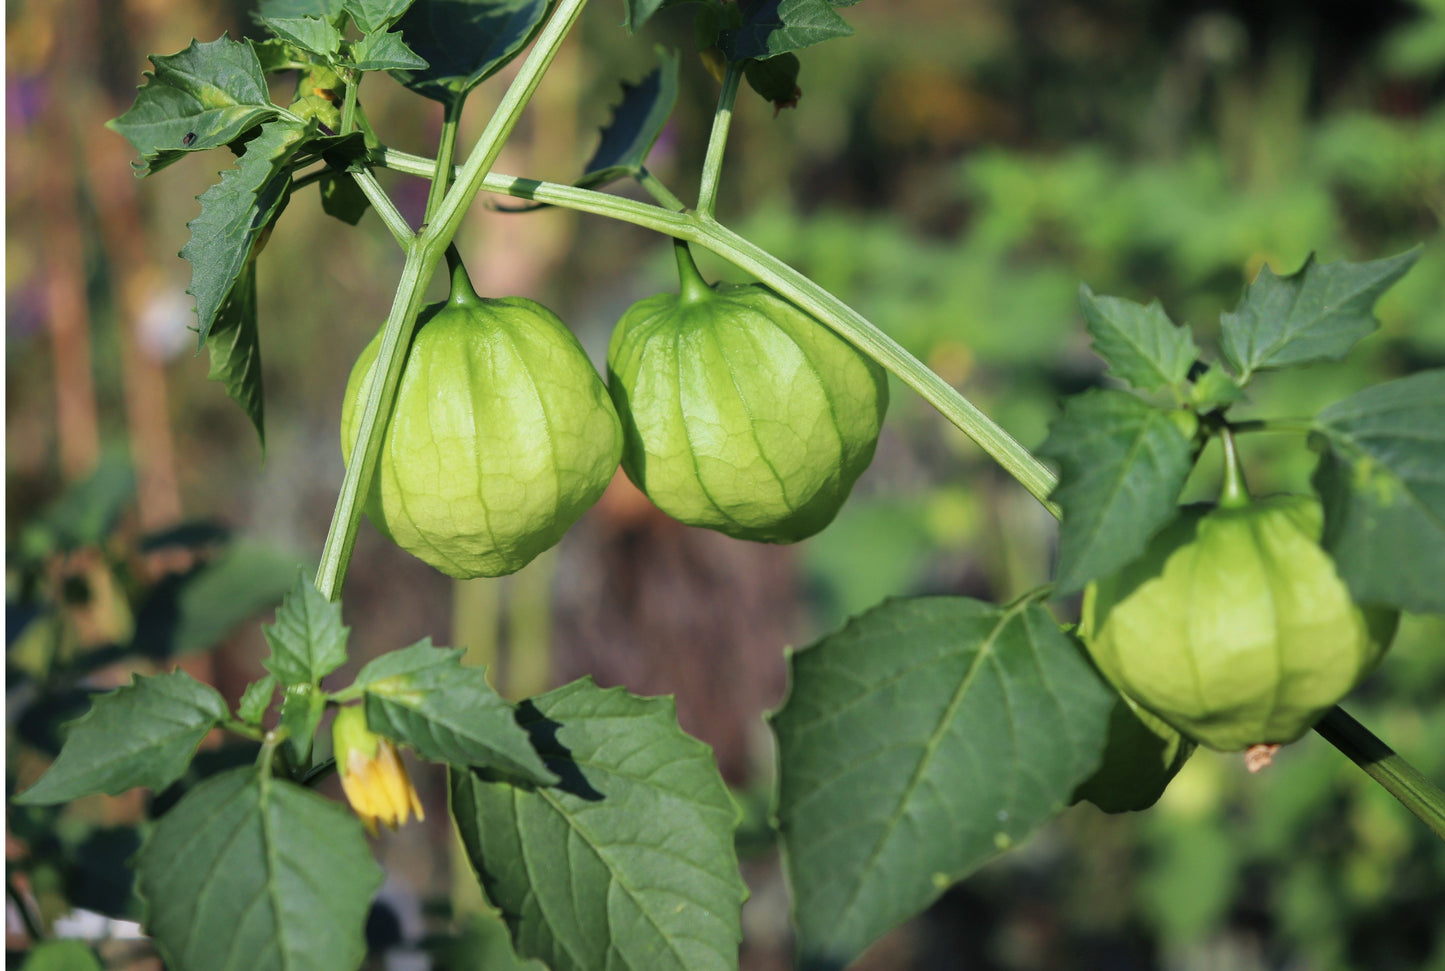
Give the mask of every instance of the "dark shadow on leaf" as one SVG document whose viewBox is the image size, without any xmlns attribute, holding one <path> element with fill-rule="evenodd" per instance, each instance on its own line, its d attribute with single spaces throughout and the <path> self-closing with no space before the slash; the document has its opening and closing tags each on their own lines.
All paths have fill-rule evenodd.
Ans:
<svg viewBox="0 0 1445 971">
<path fill-rule="evenodd" d="M 518 704 L 515 714 L 516 721 L 529 734 L 532 745 L 549 769 L 559 777 L 559 781 L 549 788 L 555 788 L 581 799 L 591 802 L 601 801 L 606 797 L 588 781 L 566 745 L 557 736 L 563 725 L 545 716 L 529 699 Z M 517 778 L 492 768 L 473 768 L 473 773 L 479 778 L 489 782 L 503 782 L 531 791 L 539 788 L 535 783 Z"/>
<path fill-rule="evenodd" d="M 161 792 L 153 795 L 148 807 L 148 815 L 152 818 L 158 818 L 168 811 L 195 786 L 209 778 L 222 772 L 254 763 L 260 750 L 260 744 L 252 741 L 237 741 L 218 748 L 199 751 L 181 778 Z"/>
</svg>

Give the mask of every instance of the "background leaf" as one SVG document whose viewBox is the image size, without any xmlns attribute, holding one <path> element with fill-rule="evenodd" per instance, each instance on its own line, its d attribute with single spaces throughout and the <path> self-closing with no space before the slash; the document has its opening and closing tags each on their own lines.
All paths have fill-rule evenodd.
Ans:
<svg viewBox="0 0 1445 971">
<path fill-rule="evenodd" d="M 394 76 L 410 89 L 445 104 L 464 95 L 508 63 L 526 46 L 541 26 L 550 8 L 549 0 L 430 0 L 415 5 L 397 22 L 407 46 L 429 64 L 424 70 L 394 71 Z"/>
<path fill-rule="evenodd" d="M 718 46 L 729 61 L 736 62 L 751 58 L 763 59 L 816 44 L 833 38 L 851 35 L 853 30 L 834 9 L 838 4 L 825 0 L 760 0 L 746 9 L 744 24 L 739 28 L 722 30 Z"/>
<path fill-rule="evenodd" d="M 264 454 L 265 441 L 264 422 L 264 402 L 257 314 L 256 264 L 253 256 L 244 266 L 220 308 L 205 340 L 210 358 L 208 378 L 222 383 L 229 397 L 239 405 L 247 415 L 256 431 Z"/>
<path fill-rule="evenodd" d="M 1093 390 L 1066 400 L 1063 414 L 1053 423 L 1037 454 L 1060 463 L 1060 482 L 1051 497 L 1063 508 L 1055 581 L 1058 594 L 1068 594 L 1128 563 L 1143 551 L 1149 538 L 1175 514 L 1177 500 L 1192 467 L 1192 446 L 1164 412 L 1128 393 L 1110 390 Z"/>
<path fill-rule="evenodd" d="M 688 971 L 737 968 L 741 905 L 746 893 L 737 868 L 732 836 L 738 815 L 707 746 L 680 731 L 671 699 L 643 699 L 584 680 L 560 688 L 519 706 L 519 720 L 562 783 L 556 788 L 525 788 L 477 771 L 452 771 L 452 810 L 469 856 L 490 899 L 503 911 L 520 955 L 542 959 L 555 971 L 627 968 Z"/>
<path fill-rule="evenodd" d="M 607 126 L 603 129 L 601 141 L 577 186 L 596 187 L 626 176 L 636 176 L 643 170 L 648 155 L 672 113 L 678 94 L 678 55 L 660 47 L 656 49 L 660 65 L 636 85 L 623 84 L 624 95 Z"/>
<path fill-rule="evenodd" d="M 344 15 L 345 0 L 260 0 L 257 11 L 257 16 L 265 18 L 280 18 L 313 16 L 323 18 L 334 24 L 340 23 Z"/>
<path fill-rule="evenodd" d="M 41 942 L 33 948 L 19 967 L 21 971 L 103 971 L 103 965 L 88 945 L 77 940 L 53 940 Z"/>
<path fill-rule="evenodd" d="M 213 971 L 224 968 L 245 968 L 249 971 L 349 971 L 359 966 L 365 954 L 363 926 L 371 898 L 382 881 L 358 820 L 343 807 L 295 784 L 261 776 L 250 766 L 216 776 L 193 789 L 158 823 L 137 856 L 137 888 L 145 903 L 145 927 L 155 938 L 173 971 Z"/>
<path fill-rule="evenodd" d="M 1432 370 L 1368 388 L 1321 411 L 1311 443 L 1323 453 L 1313 481 L 1325 507 L 1323 542 L 1356 600 L 1423 612 L 1445 613 L 1445 370 Z"/>
<path fill-rule="evenodd" d="M 221 694 L 182 671 L 151 677 L 136 676 L 131 684 L 94 697 L 90 711 L 71 726 L 58 758 L 38 781 L 15 799 L 22 804 L 51 804 L 65 802 L 94 793 L 117 794 L 138 786 L 161 790 L 182 776 L 203 737 L 229 714 Z"/>
<path fill-rule="evenodd" d="M 399 31 L 368 33 L 352 46 L 352 54 L 355 68 L 362 71 L 407 69 L 424 70 L 428 65 L 426 60 L 407 47 Z"/>
<path fill-rule="evenodd" d="M 842 968 L 887 930 L 924 909 L 950 885 L 1025 837 L 1065 807 L 1075 786 L 1092 772 L 1101 757 L 1114 696 L 1047 612 L 1037 604 L 1002 608 L 963 597 L 889 601 L 792 656 L 790 696 L 771 722 L 778 741 L 780 783 L 777 812 L 791 886 L 803 968 Z"/>
<path fill-rule="evenodd" d="M 250 42 L 236 42 L 224 35 L 211 43 L 192 42 L 187 49 L 174 55 L 150 57 L 154 68 L 129 111 L 106 124 L 129 140 L 145 162 L 144 173 L 151 174 L 187 153 L 224 146 L 254 127 L 277 116 L 277 108 L 269 100 L 264 74 Z"/>
<path fill-rule="evenodd" d="M 1093 349 L 1108 365 L 1112 375 L 1129 386 L 1142 390 L 1154 390 L 1165 387 L 1181 387 L 1199 353 L 1190 331 L 1173 323 L 1156 300 L 1146 306 L 1121 298 L 1097 295 L 1086 285 L 1080 285 L 1079 302 L 1089 332 L 1093 339 Z"/>
<path fill-rule="evenodd" d="M 305 51 L 324 57 L 334 56 L 340 51 L 341 33 L 330 21 L 319 16 L 287 17 L 271 17 L 261 16 L 261 23 L 279 37 Z"/>
<path fill-rule="evenodd" d="M 278 677 L 283 685 L 315 684 L 346 661 L 346 644 L 349 631 L 341 622 L 341 604 L 326 600 L 300 570 L 293 573 L 294 581 L 277 613 L 275 624 L 262 629 L 272 651 L 271 656 L 263 662 L 266 668 Z"/>
<path fill-rule="evenodd" d="M 1223 355 L 1243 379 L 1261 368 L 1278 368 L 1321 360 L 1337 360 L 1378 326 L 1372 310 L 1379 297 L 1412 266 L 1422 253 L 1418 247 L 1394 257 L 1361 263 L 1316 264 L 1312 255 L 1298 272 L 1280 278 L 1266 265 L 1248 288 L 1235 312 L 1221 315 Z"/>
<path fill-rule="evenodd" d="M 488 685 L 484 668 L 461 665 L 462 651 L 436 648 L 428 640 L 381 656 L 367 664 L 358 675 L 354 687 L 365 689 L 367 723 L 371 730 L 413 747 L 422 757 L 455 765 L 490 767 L 531 782 L 550 785 L 558 780 L 534 749 L 529 736 L 516 722 L 514 709 Z"/>
<path fill-rule="evenodd" d="M 235 167 L 222 173 L 221 180 L 200 195 L 201 213 L 187 225 L 192 235 L 180 254 L 192 265 L 192 280 L 187 292 L 196 297 L 199 339 L 204 342 L 216 320 L 219 309 L 231 293 L 262 237 L 285 204 L 291 182 L 288 163 L 314 131 L 288 122 L 277 122 L 263 125 L 259 134 L 247 144 Z"/>
<path fill-rule="evenodd" d="M 364 34 L 371 34 L 384 30 L 401 17 L 415 0 L 344 0 L 344 7 L 358 27 Z"/>
</svg>

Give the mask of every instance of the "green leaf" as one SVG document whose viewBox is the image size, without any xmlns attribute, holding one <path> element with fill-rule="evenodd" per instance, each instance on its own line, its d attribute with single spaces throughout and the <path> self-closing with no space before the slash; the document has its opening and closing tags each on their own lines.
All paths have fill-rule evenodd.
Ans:
<svg viewBox="0 0 1445 971">
<path fill-rule="evenodd" d="M 156 71 L 145 74 L 148 79 L 129 110 L 106 125 L 129 140 L 143 159 L 142 174 L 150 174 L 178 159 L 183 153 L 214 148 L 230 143 L 252 128 L 276 117 L 278 110 L 269 100 L 264 74 L 251 43 L 232 41 L 225 35 L 211 43 L 192 42 L 187 49 L 174 55 L 150 57 Z"/>
<path fill-rule="evenodd" d="M 341 603 L 328 601 L 299 569 L 293 574 L 294 581 L 277 613 L 275 625 L 263 626 L 263 633 L 272 651 L 271 656 L 263 662 L 264 666 L 279 678 L 282 685 L 315 684 L 347 660 L 346 647 L 349 629 L 341 624 Z"/>
<path fill-rule="evenodd" d="M 268 674 L 247 686 L 238 703 L 237 714 L 240 719 L 248 724 L 259 726 L 272 701 L 278 682 L 274 675 Z"/>
<path fill-rule="evenodd" d="M 187 292 L 196 297 L 199 339 L 204 344 L 220 310 L 253 255 L 255 248 L 284 206 L 290 190 L 289 162 L 314 131 L 311 126 L 301 127 L 289 122 L 277 122 L 264 125 L 259 134 L 248 143 L 235 168 L 223 172 L 221 180 L 200 195 L 201 213 L 187 225 L 192 234 L 180 255 L 192 265 L 192 280 Z"/>
<path fill-rule="evenodd" d="M 103 543 L 135 496 L 135 474 L 130 460 L 123 450 L 111 449 L 103 453 L 95 470 L 87 479 L 71 485 L 32 522 L 25 525 L 21 534 L 20 553 L 25 559 L 40 560 L 56 552 Z"/>
<path fill-rule="evenodd" d="M 52 940 L 39 943 L 28 953 L 19 971 L 103 971 L 104 966 L 88 945 L 77 940 Z"/>
<path fill-rule="evenodd" d="M 364 193 L 350 176 L 344 173 L 328 173 L 319 179 L 319 188 L 322 207 L 327 214 L 350 225 L 357 225 L 368 209 L 369 203 Z"/>
<path fill-rule="evenodd" d="M 1324 504 L 1325 521 L 1322 541 L 1356 600 L 1422 612 L 1445 613 L 1445 449 L 1445 370 L 1432 370 L 1369 388 L 1326 408 L 1318 415 L 1311 445 L 1323 453 L 1312 481 Z"/>
<path fill-rule="evenodd" d="M 1223 368 L 1217 364 L 1212 363 L 1194 379 L 1190 387 L 1188 399 L 1191 406 L 1198 414 L 1206 414 L 1212 411 L 1225 408 L 1245 399 L 1246 395 L 1236 380 Z"/>
<path fill-rule="evenodd" d="M 371 34 L 383 31 L 401 17 L 415 0 L 344 0 L 344 7 L 363 34 Z"/>
<path fill-rule="evenodd" d="M 255 16 L 262 18 L 289 18 L 313 16 L 325 19 L 334 25 L 340 26 L 345 14 L 345 0 L 261 0 Z"/>
<path fill-rule="evenodd" d="M 222 383 L 229 397 L 243 409 L 256 431 L 264 454 L 265 443 L 263 379 L 261 370 L 256 285 L 256 263 L 254 257 L 246 262 L 225 300 L 219 309 L 205 340 L 210 359 L 208 378 Z"/>
<path fill-rule="evenodd" d="M 429 63 L 406 46 L 400 31 L 369 33 L 352 45 L 352 57 L 356 68 L 363 71 L 384 70 L 424 70 Z"/>
<path fill-rule="evenodd" d="M 529 782 L 549 785 L 558 781 L 533 747 L 527 732 L 517 725 L 514 708 L 497 694 L 486 681 L 485 668 L 461 666 L 462 651 L 433 648 L 429 639 L 370 661 L 359 674 L 353 687 L 365 690 L 368 728 L 414 748 L 422 757 L 455 765 L 490 767 Z"/>
<path fill-rule="evenodd" d="M 1157 300 L 1146 306 L 1122 298 L 1095 295 L 1089 286 L 1080 284 L 1079 301 L 1095 351 L 1108 365 L 1112 375 L 1131 387 L 1148 391 L 1167 387 L 1178 388 L 1183 385 L 1193 364 L 1199 355 L 1190 331 L 1173 324 Z"/>
<path fill-rule="evenodd" d="M 382 879 L 357 819 L 343 807 L 293 783 L 264 776 L 251 767 L 228 771 L 197 786 L 160 820 L 137 856 L 137 889 L 145 904 L 144 926 L 157 942 L 171 971 L 212 971 L 244 968 L 248 971 L 351 971 L 359 966 L 366 952 L 363 928 L 370 902 Z"/>
<path fill-rule="evenodd" d="M 1414 264 L 1422 251 L 1419 247 L 1393 257 L 1361 263 L 1338 262 L 1316 265 L 1312 255 L 1298 272 L 1284 277 L 1276 276 L 1267 264 L 1246 291 L 1236 311 L 1221 315 L 1223 353 L 1227 362 L 1239 373 L 1241 383 L 1257 370 L 1342 358 L 1351 347 L 1378 327 L 1372 311 L 1378 298 Z"/>
<path fill-rule="evenodd" d="M 633 33 L 638 29 L 660 9 L 685 3 L 697 2 L 697 0 L 624 0 L 624 26 L 629 33 Z"/>
<path fill-rule="evenodd" d="M 1174 516 L 1180 493 L 1193 465 L 1192 446 L 1165 412 L 1127 393 L 1110 390 L 1093 390 L 1066 400 L 1063 414 L 1055 420 L 1037 454 L 1060 463 L 1060 482 L 1051 497 L 1063 508 L 1055 582 L 1058 595 L 1074 592 L 1092 580 L 1117 570 L 1143 552 L 1149 538 Z"/>
<path fill-rule="evenodd" d="M 153 586 L 139 612 L 131 649 L 160 661 L 181 654 L 213 648 L 240 623 L 280 603 L 299 565 L 295 557 L 260 544 L 238 543 L 226 548 L 221 554 L 186 573 L 169 575 Z"/>
<path fill-rule="evenodd" d="M 1030 604 L 1003 608 L 962 597 L 888 601 L 791 657 L 791 692 L 771 722 L 777 738 L 780 776 L 777 815 L 794 905 L 802 968 L 842 968 L 889 929 L 921 911 L 953 884 L 998 853 L 1017 844 L 1066 806 L 1076 785 L 1091 774 L 1102 756 L 1114 696 L 1044 608 Z"/>
<path fill-rule="evenodd" d="M 636 85 L 623 84 L 623 100 L 617 107 L 610 122 L 603 130 L 600 144 L 576 185 L 588 188 L 600 186 L 619 178 L 639 175 L 644 169 L 647 157 L 667 122 L 675 105 L 678 91 L 678 55 L 658 46 L 659 66 Z"/>
<path fill-rule="evenodd" d="M 751 88 L 767 101 L 773 104 L 776 113 L 784 108 L 795 107 L 803 93 L 797 83 L 801 68 L 800 60 L 793 53 L 786 53 L 763 60 L 749 60 L 744 67 L 744 76 Z"/>
<path fill-rule="evenodd" d="M 94 793 L 117 794 L 138 786 L 160 791 L 183 774 L 203 737 L 229 714 L 221 694 L 182 671 L 151 677 L 136 676 L 131 684 L 94 697 L 90 711 L 71 726 L 60 755 L 39 780 L 15 799 L 18 803 L 36 805 L 61 803 Z"/>
<path fill-rule="evenodd" d="M 310 766 L 316 732 L 326 708 L 327 695 L 311 682 L 287 685 L 283 693 L 279 724 L 286 734 L 285 744 L 287 754 L 294 766 Z"/>
<path fill-rule="evenodd" d="M 555 971 L 634 968 L 648 971 L 737 969 L 741 907 L 746 892 L 738 870 L 732 835 L 739 816 L 707 746 L 680 731 L 671 699 L 642 699 L 583 679 L 519 705 L 519 720 L 562 783 L 556 788 L 533 788 L 477 771 L 452 771 L 452 810 L 468 854 L 489 898 L 502 910 L 520 955 L 539 958 Z"/>
<path fill-rule="evenodd" d="M 854 30 L 833 10 L 838 4 L 829 0 L 760 0 L 746 11 L 743 26 L 735 29 L 724 29 L 720 34 L 719 47 L 728 61 L 737 62 L 752 58 L 764 59 L 836 38 L 851 35 Z"/>
<path fill-rule="evenodd" d="M 277 36 L 301 49 L 325 58 L 333 57 L 340 51 L 341 33 L 330 21 L 318 16 L 288 17 L 263 17 L 259 21 Z"/>
<path fill-rule="evenodd" d="M 398 23 L 407 46 L 429 64 L 425 69 L 393 71 L 394 76 L 411 90 L 448 105 L 501 69 L 525 47 L 541 27 L 550 8 L 549 0 L 426 0 L 411 7 Z"/>
<path fill-rule="evenodd" d="M 264 73 L 269 74 L 292 70 L 305 71 L 318 65 L 293 45 L 277 38 L 250 41 Z"/>
</svg>

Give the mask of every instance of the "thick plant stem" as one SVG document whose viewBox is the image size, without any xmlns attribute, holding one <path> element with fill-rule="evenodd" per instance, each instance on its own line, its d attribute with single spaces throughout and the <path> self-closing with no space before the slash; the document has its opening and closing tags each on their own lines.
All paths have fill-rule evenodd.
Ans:
<svg viewBox="0 0 1445 971">
<path fill-rule="evenodd" d="M 1329 711 L 1314 727 L 1315 731 L 1357 765 L 1443 840 L 1445 840 L 1445 793 L 1351 716 L 1337 706 Z"/>
<path fill-rule="evenodd" d="M 437 157 L 426 204 L 424 223 L 430 223 L 451 184 L 452 162 L 465 95 L 458 95 L 445 105 Z"/>
<path fill-rule="evenodd" d="M 705 217 L 711 217 L 714 213 L 722 166 L 722 162 L 737 93 L 742 76 L 741 64 L 731 62 L 727 68 L 714 117 L 701 175 L 697 211 Z"/>
<path fill-rule="evenodd" d="M 373 376 L 367 384 L 357 429 L 357 437 L 337 500 L 315 581 L 316 589 L 331 601 L 337 599 L 353 552 L 362 509 L 362 498 L 372 481 L 405 358 L 426 289 L 483 180 L 587 0 L 560 0 L 459 174 L 457 184 L 446 192 L 431 223 L 405 244 L 406 259 L 390 313 L 385 324 Z"/>
<path fill-rule="evenodd" d="M 359 169 L 351 173 L 354 180 L 398 243 L 405 248 L 414 236 L 410 226 L 369 170 Z"/>
</svg>

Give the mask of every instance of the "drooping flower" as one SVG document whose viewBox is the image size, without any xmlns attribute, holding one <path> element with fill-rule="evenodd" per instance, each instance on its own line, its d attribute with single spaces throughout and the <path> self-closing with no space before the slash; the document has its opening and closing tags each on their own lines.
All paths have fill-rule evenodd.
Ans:
<svg viewBox="0 0 1445 971">
<path fill-rule="evenodd" d="M 414 814 L 418 820 L 424 819 L 423 807 L 394 743 L 370 731 L 362 707 L 350 706 L 341 709 L 332 726 L 333 746 L 344 795 L 373 837 L 377 834 L 377 820 L 394 829 Z"/>
</svg>

